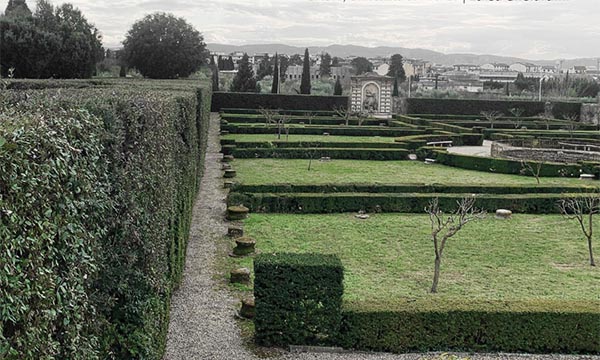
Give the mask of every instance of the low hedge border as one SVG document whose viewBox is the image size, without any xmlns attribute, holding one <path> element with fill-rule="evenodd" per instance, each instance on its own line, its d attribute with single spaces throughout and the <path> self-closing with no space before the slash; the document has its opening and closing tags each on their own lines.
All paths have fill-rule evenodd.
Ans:
<svg viewBox="0 0 600 360">
<path fill-rule="evenodd" d="M 332 110 L 300 110 L 280 109 L 276 109 L 280 114 L 295 115 L 299 115 L 303 116 L 307 113 L 317 116 L 335 116 L 338 114 Z M 253 115 L 260 115 L 260 108 L 221 108 L 219 112 L 222 114 L 229 114 L 233 115 L 238 114 L 242 115 L 246 114 Z"/>
<path fill-rule="evenodd" d="M 600 303 L 565 301 L 535 300 L 514 302 L 494 301 L 484 302 L 470 301 L 460 303 L 456 301 L 430 301 L 418 300 L 395 305 L 375 306 L 368 304 L 345 304 L 343 312 L 342 337 L 343 341 L 340 345 L 346 348 L 374 351 L 382 351 L 399 353 L 413 351 L 457 351 L 533 353 L 567 353 L 596 354 L 600 353 Z"/>
<path fill-rule="evenodd" d="M 260 254 L 255 258 L 254 265 L 255 276 L 254 289 L 256 309 L 255 326 L 257 343 L 264 346 L 305 345 L 334 345 L 340 341 L 339 333 L 342 319 L 343 269 L 341 261 L 335 255 L 279 253 L 275 254 Z"/>
<path fill-rule="evenodd" d="M 227 139 L 224 143 L 221 139 L 221 145 L 234 145 L 239 148 L 303 148 L 307 149 L 312 148 L 351 148 L 374 149 L 405 149 L 407 145 L 400 142 L 390 142 L 386 143 L 382 142 L 375 142 L 371 143 L 363 142 L 333 142 L 321 141 L 299 142 L 291 142 L 279 140 L 265 142 L 245 141 L 236 141 Z"/>
<path fill-rule="evenodd" d="M 432 183 L 434 184 L 393 184 L 352 183 L 348 184 L 330 184 L 318 185 L 308 184 L 304 185 L 294 184 L 260 184 L 254 185 L 238 184 L 232 185 L 231 192 L 248 193 L 350 193 L 354 192 L 359 193 L 462 193 L 485 194 L 556 194 L 586 192 L 594 192 L 600 189 L 600 184 L 596 185 L 579 186 L 532 185 L 451 185 Z"/>
<path fill-rule="evenodd" d="M 329 126 L 317 126 L 313 125 L 299 126 L 289 126 L 289 134 L 314 135 L 321 135 L 328 132 L 330 135 L 353 136 L 384 136 L 393 137 L 422 134 L 426 133 L 425 130 L 382 127 L 355 126 L 355 127 L 337 125 L 333 127 Z M 266 126 L 262 124 L 249 125 L 245 124 L 230 123 L 221 127 L 225 130 L 232 134 L 277 134 L 277 126 Z"/>
<path fill-rule="evenodd" d="M 329 157 L 333 159 L 375 160 L 407 160 L 410 151 L 403 149 L 385 149 L 363 148 L 243 148 L 235 147 L 226 155 L 232 155 L 236 158 L 276 158 L 299 159 L 310 159 L 317 160 L 322 157 Z"/>
<path fill-rule="evenodd" d="M 383 212 L 422 213 L 424 209 L 433 198 L 439 198 L 440 206 L 446 209 L 455 209 L 457 201 L 464 197 L 469 197 L 473 193 L 329 193 L 325 194 L 317 193 L 249 193 L 231 192 L 228 197 L 228 205 L 235 205 L 243 204 L 254 212 L 281 213 L 338 213 L 365 210 L 369 212 Z M 481 194 L 477 196 L 477 207 L 493 212 L 498 209 L 508 209 L 517 213 L 540 214 L 551 214 L 560 213 L 556 203 L 565 196 L 574 197 L 584 196 L 580 193 L 562 194 L 547 193 L 549 194 Z"/>
<path fill-rule="evenodd" d="M 317 117 L 310 119 L 304 116 L 294 116 L 289 118 L 288 118 L 286 123 L 291 124 L 320 125 L 338 126 L 341 125 L 345 126 L 346 123 L 344 119 L 338 117 L 324 116 Z M 255 123 L 259 124 L 260 123 L 264 124 L 267 120 L 261 115 L 249 115 L 227 114 L 221 114 L 222 119 L 232 123 L 249 124 Z M 387 120 L 383 119 L 362 119 L 360 122 L 360 126 L 377 126 L 388 125 Z M 359 119 L 348 119 L 348 125 L 355 126 L 359 126 Z"/>
</svg>

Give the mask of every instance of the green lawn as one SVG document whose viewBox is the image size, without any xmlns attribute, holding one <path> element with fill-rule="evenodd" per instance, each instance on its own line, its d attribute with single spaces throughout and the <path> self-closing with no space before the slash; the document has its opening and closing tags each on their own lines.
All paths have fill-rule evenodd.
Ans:
<svg viewBox="0 0 600 360">
<path fill-rule="evenodd" d="M 364 183 L 399 184 L 403 183 L 444 184 L 467 184 L 536 185 L 536 180 L 532 177 L 514 175 L 498 174 L 468 170 L 436 164 L 425 164 L 419 161 L 379 161 L 357 160 L 335 160 L 328 162 L 312 161 L 311 171 L 307 170 L 308 160 L 288 159 L 237 159 L 232 163 L 237 173 L 236 181 L 245 184 L 258 184 L 291 183 L 295 184 Z M 541 185 L 573 185 L 582 184 L 581 180 L 574 178 L 541 178 Z"/>
<path fill-rule="evenodd" d="M 253 214 L 245 222 L 245 233 L 257 239 L 257 247 L 260 252 L 309 252 L 338 254 L 345 266 L 344 299 L 347 303 L 359 302 L 388 303 L 409 298 L 421 299 L 435 295 L 438 299 L 504 300 L 513 301 L 537 298 L 557 300 L 599 300 L 600 267 L 589 267 L 587 247 L 576 222 L 551 215 L 516 215 L 512 220 L 499 220 L 491 216 L 484 220 L 467 224 L 465 228 L 448 242 L 443 261 L 438 295 L 429 294 L 433 272 L 433 250 L 430 238 L 429 218 L 425 215 L 375 214 L 366 220 L 356 219 L 353 214 L 311 215 Z M 252 268 L 251 259 L 231 259 L 231 266 L 242 265 Z"/>
<path fill-rule="evenodd" d="M 324 142 L 348 142 L 371 143 L 375 142 L 380 143 L 387 143 L 394 142 L 394 137 L 364 136 L 336 136 L 328 135 L 330 136 L 318 135 L 289 135 L 288 142 L 315 142 L 319 141 Z M 242 142 L 257 142 L 280 141 L 286 141 L 285 133 L 280 140 L 277 140 L 277 134 L 229 134 L 221 137 L 224 139 L 233 139 Z"/>
</svg>

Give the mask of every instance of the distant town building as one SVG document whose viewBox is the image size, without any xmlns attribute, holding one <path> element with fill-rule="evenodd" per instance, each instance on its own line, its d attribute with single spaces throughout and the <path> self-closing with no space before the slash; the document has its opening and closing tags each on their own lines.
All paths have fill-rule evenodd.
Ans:
<svg viewBox="0 0 600 360">
<path fill-rule="evenodd" d="M 428 62 L 422 60 L 414 59 L 404 59 L 403 66 L 405 73 L 407 77 L 416 75 L 420 77 L 425 76 L 432 71 L 432 64 Z"/>
<path fill-rule="evenodd" d="M 519 72 L 524 74 L 529 73 L 536 73 L 540 72 L 540 66 L 535 64 L 523 62 L 516 62 L 518 63 L 511 64 L 509 68 L 512 72 L 513 71 Z"/>
<path fill-rule="evenodd" d="M 294 80 L 300 80 L 302 76 L 303 66 L 299 65 L 291 65 L 293 66 L 288 66 L 285 76 L 287 79 Z M 318 80 L 320 77 L 320 70 L 318 66 L 311 66 L 310 68 L 311 80 Z"/>
<path fill-rule="evenodd" d="M 383 76 L 387 75 L 390 66 L 387 63 L 383 63 L 381 64 L 375 68 L 375 72 L 379 75 Z"/>
<path fill-rule="evenodd" d="M 351 80 L 351 76 L 352 66 L 343 65 L 341 66 L 331 67 L 331 79 L 336 80 L 339 78 L 341 83 L 344 84 L 350 84 Z"/>
<path fill-rule="evenodd" d="M 457 65 L 453 65 L 453 70 L 456 71 L 476 72 L 479 72 L 481 68 L 479 65 L 469 64 L 455 64 Z"/>
<path fill-rule="evenodd" d="M 518 75 L 518 72 L 512 71 L 482 71 L 479 75 L 479 80 L 483 82 L 493 81 L 494 82 L 507 83 L 511 83 L 515 81 Z"/>
<path fill-rule="evenodd" d="M 480 66 L 481 70 L 484 71 L 504 72 L 509 71 L 509 65 L 504 63 L 487 63 Z"/>
</svg>

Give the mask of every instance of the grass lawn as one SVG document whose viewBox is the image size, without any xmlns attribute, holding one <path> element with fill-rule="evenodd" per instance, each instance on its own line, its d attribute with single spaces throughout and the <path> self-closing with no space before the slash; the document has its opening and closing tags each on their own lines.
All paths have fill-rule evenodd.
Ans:
<svg viewBox="0 0 600 360">
<path fill-rule="evenodd" d="M 384 304 L 407 298 L 421 299 L 432 296 L 442 299 L 500 300 L 515 301 L 535 298 L 551 300 L 599 300 L 600 267 L 592 268 L 589 264 L 587 245 L 576 222 L 552 215 L 516 215 L 510 220 L 498 220 L 491 216 L 484 220 L 468 224 L 454 237 L 449 240 L 444 254 L 438 295 L 429 294 L 433 273 L 433 253 L 428 216 L 418 214 L 375 214 L 366 220 L 356 219 L 353 214 L 319 215 L 253 214 L 245 222 L 245 233 L 257 239 L 257 247 L 260 252 L 334 253 L 340 257 L 345 267 L 345 303 L 368 302 Z M 252 268 L 251 258 L 229 260 L 232 266 L 242 265 Z"/>
<path fill-rule="evenodd" d="M 357 160 L 334 160 L 330 162 L 312 161 L 311 171 L 307 170 L 308 160 L 290 159 L 237 159 L 232 163 L 237 173 L 236 181 L 245 184 L 262 184 L 285 183 L 301 184 L 362 183 L 399 184 L 403 183 L 444 184 L 467 184 L 536 185 L 536 178 L 524 176 L 488 173 L 451 167 L 438 164 L 427 164 L 417 161 L 379 161 Z M 582 181 L 576 178 L 541 178 L 541 185 L 582 185 Z"/>
<path fill-rule="evenodd" d="M 393 137 L 367 136 L 336 136 L 328 135 L 330 136 L 318 135 L 289 135 L 288 142 L 347 142 L 370 143 L 393 143 L 395 138 Z M 277 140 L 276 128 L 274 130 L 274 134 L 229 134 L 221 137 L 224 139 L 231 139 L 242 142 L 259 142 L 282 141 L 286 141 L 283 134 L 281 140 Z"/>
</svg>

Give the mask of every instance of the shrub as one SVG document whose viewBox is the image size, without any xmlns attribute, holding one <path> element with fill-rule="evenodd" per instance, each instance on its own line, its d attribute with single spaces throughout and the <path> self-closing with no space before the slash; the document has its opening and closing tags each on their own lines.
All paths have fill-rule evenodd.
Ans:
<svg viewBox="0 0 600 360">
<path fill-rule="evenodd" d="M 408 150 L 402 149 L 384 149 L 362 148 L 332 148 L 328 147 L 308 148 L 294 148 L 283 147 L 279 148 L 236 148 L 229 153 L 236 158 L 276 158 L 299 159 L 317 159 L 323 157 L 329 157 L 333 159 L 377 160 L 406 160 L 408 156 Z"/>
<path fill-rule="evenodd" d="M 338 343 L 342 314 L 341 310 L 343 289 L 343 267 L 339 259 L 334 255 L 310 254 L 259 254 L 254 261 L 255 279 L 254 288 L 256 308 L 255 326 L 257 343 L 265 346 L 298 344 L 313 345 L 332 345 Z"/>
</svg>

